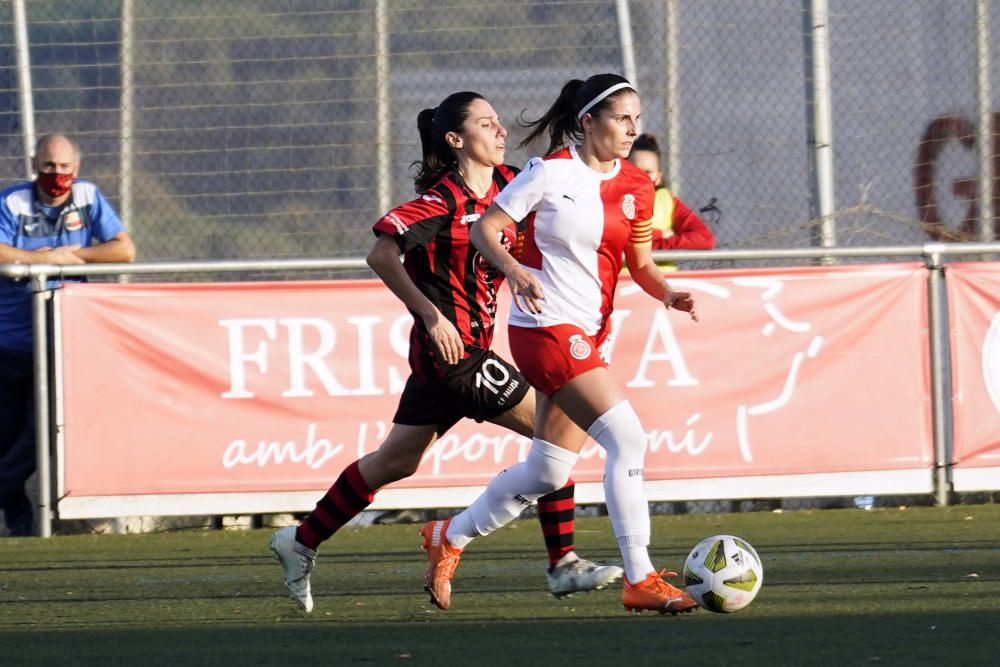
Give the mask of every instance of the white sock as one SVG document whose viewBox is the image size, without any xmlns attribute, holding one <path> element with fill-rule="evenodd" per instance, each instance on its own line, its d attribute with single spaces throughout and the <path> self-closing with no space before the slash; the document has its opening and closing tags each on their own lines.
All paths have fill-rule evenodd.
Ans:
<svg viewBox="0 0 1000 667">
<path fill-rule="evenodd" d="M 623 539 L 618 539 L 619 547 L 622 554 L 626 578 L 630 583 L 635 584 L 645 579 L 651 572 L 655 572 L 655 568 L 649 557 L 647 546 L 634 546 L 623 543 Z"/>
<path fill-rule="evenodd" d="M 651 534 L 648 502 L 644 488 L 643 470 L 646 447 L 646 436 L 639 419 L 630 403 L 626 400 L 615 405 L 598 418 L 588 429 L 588 434 L 606 450 L 607 458 L 604 477 L 605 498 L 612 524 L 622 555 L 628 580 L 632 583 L 636 583 L 655 570 L 648 555 L 648 546 Z"/>
<path fill-rule="evenodd" d="M 526 460 L 503 471 L 492 480 L 484 492 L 467 508 L 451 519 L 446 537 L 450 545 L 462 549 L 477 536 L 487 535 L 516 518 L 527 507 L 533 504 L 539 497 L 565 486 L 579 454 L 572 452 L 535 437 Z"/>
</svg>

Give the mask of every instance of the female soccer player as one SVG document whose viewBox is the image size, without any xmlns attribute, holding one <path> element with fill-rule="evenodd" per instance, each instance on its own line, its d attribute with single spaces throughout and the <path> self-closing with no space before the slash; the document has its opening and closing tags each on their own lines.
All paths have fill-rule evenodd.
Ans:
<svg viewBox="0 0 1000 667">
<path fill-rule="evenodd" d="M 526 460 L 498 475 L 474 504 L 450 520 L 429 522 L 422 530 L 429 563 L 424 586 L 442 609 L 450 605 L 451 581 L 463 548 L 477 536 L 488 534 L 517 517 L 527 503 L 565 484 L 588 434 L 607 451 L 604 485 L 609 514 L 625 565 L 623 605 L 633 611 L 685 612 L 698 606 L 689 595 L 668 583 L 653 565 L 648 554 L 651 521 L 642 481 L 646 436 L 638 417 L 611 374 L 601 351 L 608 333 L 613 297 L 624 254 L 632 278 L 650 296 L 697 319 L 690 294 L 672 291 L 651 259 L 650 244 L 654 189 L 649 177 L 625 160 L 636 135 L 641 100 L 628 81 L 611 73 L 568 82 L 547 114 L 528 126 L 534 128 L 525 144 L 548 132 L 550 139 L 548 157 L 532 159 L 483 215 L 470 233 L 474 245 L 505 274 L 513 297 L 508 333 L 515 362 L 539 393 L 533 446 Z M 522 252 L 516 260 L 497 238 L 517 219 L 527 222 Z M 571 139 L 580 143 L 557 151 Z"/>
<path fill-rule="evenodd" d="M 390 432 L 377 450 L 350 464 L 300 525 L 275 531 L 269 545 L 281 563 L 290 597 L 307 613 L 313 609 L 310 580 L 318 546 L 371 503 L 378 489 L 414 474 L 426 449 L 463 417 L 496 423 L 528 437 L 534 431 L 535 393 L 515 367 L 491 351 L 497 292 L 505 276 L 488 264 L 469 242 L 468 229 L 517 172 L 504 163 L 506 131 L 490 103 L 476 92 L 458 92 L 447 97 L 436 109 L 425 109 L 417 116 L 423 153 L 414 181 L 419 197 L 386 213 L 374 226 L 376 241 L 366 261 L 413 315 L 409 356 L 411 374 L 403 390 Z M 597 565 L 578 557 L 573 549 L 573 482 L 567 478 L 551 494 L 539 499 L 539 513 L 550 561 L 548 586 L 556 596 L 604 587 L 622 575 L 621 567 Z M 514 224 L 497 231 L 497 241 L 510 250 L 517 236 Z M 478 374 L 500 383 L 489 387 L 477 382 Z"/>
</svg>

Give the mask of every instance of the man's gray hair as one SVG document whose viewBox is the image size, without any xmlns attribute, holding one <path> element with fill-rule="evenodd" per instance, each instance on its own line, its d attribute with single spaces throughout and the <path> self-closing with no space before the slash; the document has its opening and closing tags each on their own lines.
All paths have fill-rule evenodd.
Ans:
<svg viewBox="0 0 1000 667">
<path fill-rule="evenodd" d="M 82 153 L 77 142 L 67 135 L 59 133 L 49 133 L 39 137 L 36 142 L 33 158 L 38 156 L 47 145 L 52 141 L 58 138 L 64 139 L 70 143 L 74 150 L 76 161 L 79 165 L 82 159 Z"/>
</svg>

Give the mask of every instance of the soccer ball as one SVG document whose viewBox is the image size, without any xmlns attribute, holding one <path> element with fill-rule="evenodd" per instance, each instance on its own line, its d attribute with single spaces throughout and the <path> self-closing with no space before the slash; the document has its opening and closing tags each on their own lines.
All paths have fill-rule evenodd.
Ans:
<svg viewBox="0 0 1000 667">
<path fill-rule="evenodd" d="M 751 603 L 759 591 L 763 581 L 763 568 L 759 557 L 753 547 L 743 539 L 729 535 L 716 535 L 704 539 L 691 550 L 685 562 L 683 573 L 686 584 L 686 592 L 692 596 L 702 608 L 714 612 L 726 613 L 738 611 Z"/>
</svg>

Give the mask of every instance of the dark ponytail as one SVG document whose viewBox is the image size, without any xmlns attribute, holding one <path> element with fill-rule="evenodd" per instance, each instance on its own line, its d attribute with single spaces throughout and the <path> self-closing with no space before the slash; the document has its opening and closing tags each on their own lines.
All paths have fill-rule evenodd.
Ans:
<svg viewBox="0 0 1000 667">
<path fill-rule="evenodd" d="M 468 90 L 447 96 L 435 109 L 424 109 L 418 114 L 417 123 L 422 149 L 422 160 L 413 162 L 411 166 L 416 168 L 414 183 L 416 192 L 421 193 L 433 186 L 442 176 L 457 167 L 457 159 L 453 149 L 446 143 L 445 136 L 448 132 L 462 133 L 464 123 L 468 116 L 469 108 L 472 102 L 477 99 L 484 99 L 482 95 Z"/>
<path fill-rule="evenodd" d="M 635 92 L 627 80 L 617 74 L 597 74 L 584 81 L 576 79 L 568 81 L 563 87 L 556 101 L 542 117 L 533 121 L 526 121 L 523 111 L 518 123 L 523 127 L 534 128 L 518 146 L 522 148 L 548 132 L 549 144 L 546 154 L 551 153 L 571 142 L 577 143 L 583 140 L 584 136 L 582 125 L 578 115 L 586 106 L 588 114 L 595 115 L 608 106 L 611 99 L 626 92 Z M 595 102 L 594 100 L 614 86 L 622 86 L 623 86 Z"/>
<path fill-rule="evenodd" d="M 574 79 L 567 82 L 563 87 L 557 99 L 542 117 L 533 121 L 526 121 L 523 111 L 518 123 L 524 128 L 534 128 L 529 134 L 518 146 L 522 148 L 548 133 L 549 143 L 546 154 L 552 153 L 570 141 L 581 141 L 583 136 L 582 128 L 576 116 L 576 100 L 579 90 L 584 86 L 584 82 L 578 79 Z"/>
</svg>

